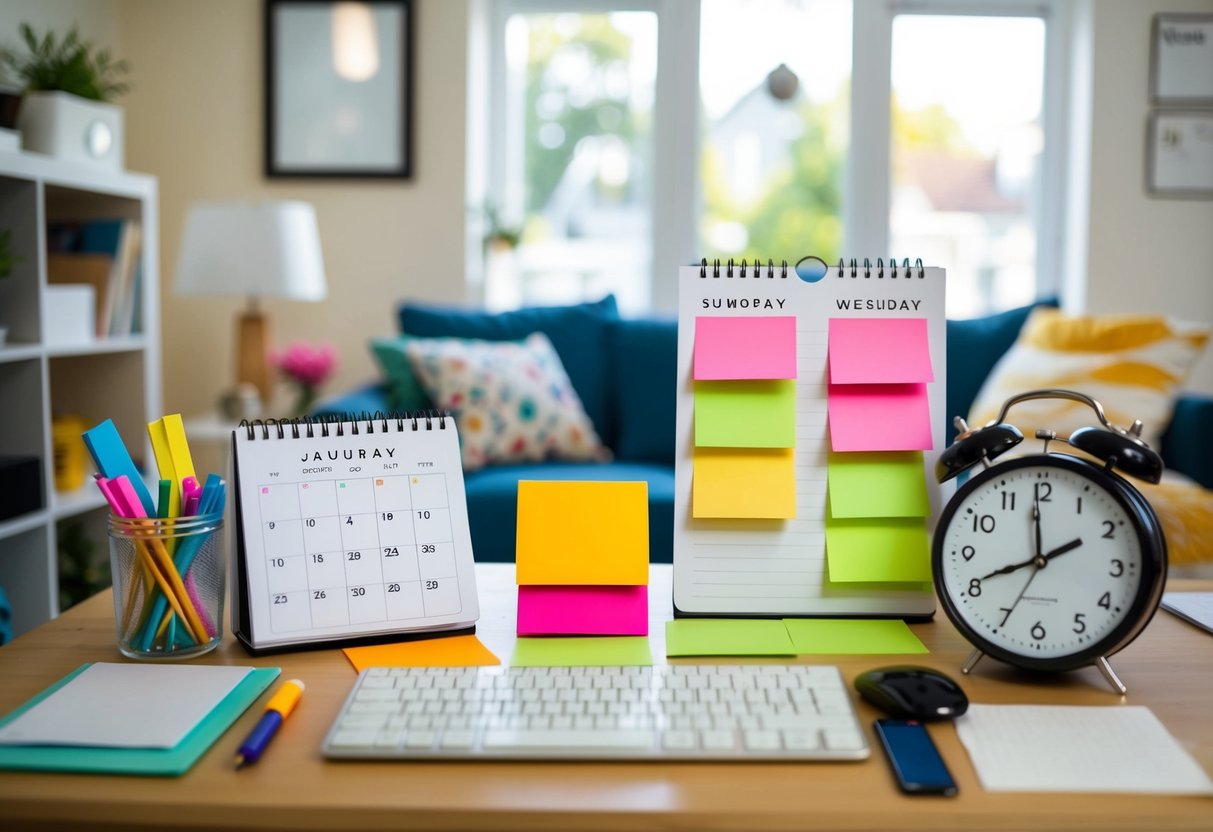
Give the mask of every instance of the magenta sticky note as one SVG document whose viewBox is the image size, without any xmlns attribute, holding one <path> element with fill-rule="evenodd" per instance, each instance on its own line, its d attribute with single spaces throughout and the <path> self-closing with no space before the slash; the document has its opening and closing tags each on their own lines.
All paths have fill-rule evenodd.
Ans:
<svg viewBox="0 0 1213 832">
<path fill-rule="evenodd" d="M 518 590 L 517 635 L 522 636 L 549 635 L 648 635 L 648 586 L 593 586 L 519 585 Z"/>
<path fill-rule="evenodd" d="M 828 388 L 828 420 L 831 449 L 836 452 L 857 451 L 896 451 L 931 450 L 933 445 L 927 388 L 925 384 L 830 384 Z"/>
<path fill-rule="evenodd" d="M 926 318 L 834 318 L 829 321 L 828 341 L 829 379 L 831 384 L 894 384 L 931 382 L 934 378 L 930 354 L 927 323 Z"/>
<path fill-rule="evenodd" d="M 775 380 L 796 378 L 796 318 L 792 316 L 702 316 L 695 319 L 693 376 L 695 380 Z"/>
</svg>

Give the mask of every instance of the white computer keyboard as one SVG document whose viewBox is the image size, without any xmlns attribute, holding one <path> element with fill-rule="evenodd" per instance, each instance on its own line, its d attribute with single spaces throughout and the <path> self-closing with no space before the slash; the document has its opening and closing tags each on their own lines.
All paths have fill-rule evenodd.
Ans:
<svg viewBox="0 0 1213 832">
<path fill-rule="evenodd" d="M 794 760 L 861 760 L 870 752 L 837 667 L 801 665 L 665 665 L 649 667 L 592 667 L 368 668 L 361 673 L 323 742 L 323 753 L 329 758 L 386 759 L 463 759 Z"/>
</svg>

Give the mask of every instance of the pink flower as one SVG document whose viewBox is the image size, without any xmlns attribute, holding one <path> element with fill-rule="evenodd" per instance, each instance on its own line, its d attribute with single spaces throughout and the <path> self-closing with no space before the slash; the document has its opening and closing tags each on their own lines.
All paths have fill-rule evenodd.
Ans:
<svg viewBox="0 0 1213 832">
<path fill-rule="evenodd" d="M 302 341 L 290 343 L 281 353 L 271 354 L 270 361 L 278 370 L 304 388 L 314 389 L 318 387 L 332 374 L 336 367 L 336 355 L 332 345 L 322 344 L 313 347 Z"/>
</svg>

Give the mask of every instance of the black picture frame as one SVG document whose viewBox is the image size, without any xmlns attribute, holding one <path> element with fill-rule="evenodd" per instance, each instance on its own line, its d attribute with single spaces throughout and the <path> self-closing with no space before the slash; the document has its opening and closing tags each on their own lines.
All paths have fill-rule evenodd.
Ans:
<svg viewBox="0 0 1213 832">
<path fill-rule="evenodd" d="M 267 178 L 369 178 L 410 179 L 413 174 L 413 99 L 415 4 L 410 0 L 364 0 L 355 4 L 341 4 L 332 0 L 264 0 L 264 171 Z M 356 14 L 356 30 L 373 42 L 375 48 L 346 50 L 365 62 L 356 68 L 356 77 L 338 67 L 338 20 L 333 11 L 340 5 Z M 373 70 L 365 64 L 367 53 L 374 53 Z M 355 39 L 355 45 L 367 46 L 368 41 Z"/>
</svg>

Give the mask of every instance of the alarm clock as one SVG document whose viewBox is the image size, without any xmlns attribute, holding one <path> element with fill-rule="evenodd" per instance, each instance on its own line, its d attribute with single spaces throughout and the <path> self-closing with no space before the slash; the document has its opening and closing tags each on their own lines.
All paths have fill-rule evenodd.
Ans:
<svg viewBox="0 0 1213 832">
<path fill-rule="evenodd" d="M 1126 477 L 1157 483 L 1163 471 L 1162 458 L 1140 439 L 1141 421 L 1126 429 L 1109 422 L 1099 401 L 1071 390 L 1047 389 L 1026 392 L 1006 400 L 993 423 L 972 430 L 957 416 L 958 438 L 937 460 L 936 475 L 941 484 L 979 465 L 984 468 L 964 482 L 945 506 L 934 533 L 932 551 L 933 581 L 943 609 L 958 631 L 976 647 L 960 669 L 967 675 L 984 655 L 1033 671 L 1066 671 L 1094 664 L 1119 694 L 1127 691 L 1107 660 L 1140 635 L 1159 605 L 1167 570 L 1167 549 L 1161 526 L 1150 504 Z M 1005 421 L 1011 407 L 1026 400 L 1064 398 L 1090 406 L 1100 426 L 1082 427 L 1063 440 L 1049 429 L 1035 432 L 1044 441 L 1044 452 L 991 463 L 1024 440 L 1021 431 Z M 1083 452 L 1082 456 L 1054 449 L 1059 445 Z"/>
</svg>

